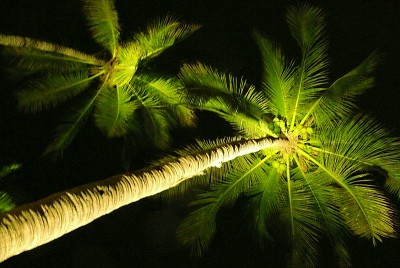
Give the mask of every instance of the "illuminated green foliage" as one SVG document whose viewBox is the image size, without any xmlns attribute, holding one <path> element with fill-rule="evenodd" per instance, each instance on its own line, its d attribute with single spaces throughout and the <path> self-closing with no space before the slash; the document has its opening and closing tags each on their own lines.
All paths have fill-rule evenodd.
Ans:
<svg viewBox="0 0 400 268">
<path fill-rule="evenodd" d="M 20 108 L 27 112 L 37 112 L 54 107 L 78 95 L 80 99 L 80 106 L 74 107 L 63 124 L 57 128 L 55 140 L 47 148 L 46 153 L 55 153 L 62 154 L 66 147 L 70 144 L 89 115 L 93 113 L 96 126 L 108 137 L 119 137 L 133 134 L 146 133 L 143 137 L 150 137 L 149 141 L 162 148 L 167 146 L 170 139 L 169 130 L 174 124 L 194 125 L 194 116 L 192 110 L 182 105 L 181 98 L 181 85 L 176 79 L 160 77 L 149 72 L 148 68 L 141 68 L 154 58 L 177 42 L 183 40 L 200 27 L 183 23 L 169 16 L 163 19 L 158 19 L 144 30 L 133 35 L 129 41 L 121 41 L 117 12 L 114 5 L 114 0 L 85 0 L 83 9 L 86 16 L 92 37 L 97 44 L 107 52 L 91 55 L 66 47 L 25 37 L 0 35 L 0 43 L 3 47 L 3 54 L 16 67 L 30 75 L 34 74 L 33 79 L 17 94 Z"/>
<path fill-rule="evenodd" d="M 2 191 L 0 191 L 0 213 L 8 211 L 14 208 L 16 206 L 15 205 L 11 198 L 6 192 Z M 19 164 L 16 163 L 5 166 L 4 165 L 0 171 L 0 180 L 2 179 L 14 171 L 19 169 L 22 166 Z"/>
<path fill-rule="evenodd" d="M 287 244 L 290 248 L 289 265 L 296 267 L 317 267 L 318 243 L 322 238 L 330 241 L 339 262 L 349 263 L 349 256 L 345 244 L 344 233 L 372 240 L 373 244 L 385 237 L 395 237 L 395 210 L 378 183 L 381 178 L 388 181 L 388 189 L 395 193 L 400 192 L 400 146 L 398 139 L 393 138 L 368 116 L 356 113 L 354 98 L 373 86 L 372 73 L 379 59 L 377 54 L 373 53 L 362 63 L 333 83 L 329 83 L 328 71 L 327 41 L 325 35 L 325 14 L 321 9 L 306 4 L 289 8 L 286 17 L 290 31 L 300 48 L 301 54 L 300 61 L 288 60 L 277 44 L 255 32 L 255 39 L 261 51 L 263 66 L 261 86 L 257 90 L 245 81 L 219 72 L 201 63 L 183 66 L 180 77 L 190 96 L 189 101 L 200 109 L 214 112 L 232 124 L 242 138 L 251 139 L 263 137 L 279 138 L 289 140 L 289 145 L 281 150 L 267 149 L 257 153 L 243 156 L 210 171 L 199 181 L 210 187 L 208 192 L 201 193 L 193 204 L 196 208 L 182 224 L 178 231 L 178 238 L 185 245 L 190 247 L 194 255 L 201 255 L 206 251 L 216 230 L 216 215 L 223 206 L 232 206 L 240 197 L 244 197 L 250 202 L 254 217 L 254 227 L 262 244 L 268 246 L 268 241 L 275 239 L 272 231 L 277 224 L 287 231 L 280 236 L 288 238 Z M 174 191 L 184 190 L 185 185 L 179 185 Z M 199 146 L 196 150 L 204 150 L 204 146 Z"/>
</svg>

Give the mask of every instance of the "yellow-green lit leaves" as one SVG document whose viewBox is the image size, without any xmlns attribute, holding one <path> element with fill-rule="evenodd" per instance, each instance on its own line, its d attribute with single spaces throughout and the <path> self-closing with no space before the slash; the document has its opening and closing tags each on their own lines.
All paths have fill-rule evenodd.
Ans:
<svg viewBox="0 0 400 268">
<path fill-rule="evenodd" d="M 109 62 L 109 66 L 106 67 L 110 75 L 109 81 L 108 82 L 110 86 L 123 87 L 129 83 L 135 74 L 143 54 L 143 52 L 140 47 L 136 42 L 131 42 L 121 47 L 120 47 L 115 59 Z"/>
<path fill-rule="evenodd" d="M 132 116 L 135 111 L 138 107 L 138 101 L 131 101 L 131 93 L 125 88 L 121 88 L 119 87 L 115 89 L 113 88 L 103 87 L 96 102 L 95 119 L 96 124 L 107 136 L 112 137 L 118 137 L 127 134 L 129 130 L 133 128 L 132 125 Z"/>
<path fill-rule="evenodd" d="M 280 49 L 271 41 L 257 33 L 255 33 L 256 40 L 262 53 L 263 65 L 264 69 L 263 72 L 263 86 L 267 94 L 267 96 L 270 101 L 270 110 L 275 114 L 281 114 L 284 118 L 288 116 L 291 108 L 293 93 L 294 71 L 295 71 L 293 62 L 288 62 Z"/>
<path fill-rule="evenodd" d="M 396 237 L 395 233 L 395 222 L 393 218 L 395 211 L 394 207 L 390 202 L 388 198 L 376 188 L 359 185 L 360 186 L 352 186 L 351 189 L 352 193 L 356 196 L 356 199 L 347 195 L 347 193 L 342 196 L 341 214 L 344 219 L 347 226 L 354 234 L 363 238 L 372 239 L 374 246 L 377 241 L 382 242 L 382 238 L 387 237 Z"/>
<path fill-rule="evenodd" d="M 114 5 L 114 0 L 85 0 L 85 4 L 84 8 L 93 37 L 95 41 L 106 49 L 113 57 L 116 55 L 118 46 L 119 32 L 118 15 Z"/>
<path fill-rule="evenodd" d="M 168 79 L 159 78 L 155 78 L 150 76 L 142 75 L 137 75 L 132 82 L 143 89 L 152 96 L 160 102 L 160 107 L 168 108 L 180 123 L 186 126 L 193 126 L 195 123 L 195 116 L 193 110 L 184 105 L 184 97 L 181 92 L 182 86 L 180 82 L 176 79 L 172 78 Z"/>
<path fill-rule="evenodd" d="M 339 118 L 343 118 L 351 113 L 355 107 L 354 99 L 363 93 L 374 85 L 374 79 L 372 76 L 380 59 L 380 55 L 375 52 L 370 55 L 360 64 L 355 68 L 343 76 L 337 79 L 330 87 L 325 90 L 323 94 L 313 108 L 313 113 L 317 122 L 321 123 Z"/>
<path fill-rule="evenodd" d="M 172 17 L 166 17 L 166 18 L 157 20 L 152 24 L 144 31 L 135 35 L 134 40 L 139 44 L 141 48 L 144 52 L 144 58 L 151 58 L 155 57 L 161 53 L 166 49 L 170 47 L 178 41 L 180 41 L 186 38 L 199 28 L 199 25 L 186 24 L 178 21 Z"/>
<path fill-rule="evenodd" d="M 95 76 L 89 77 L 88 72 L 77 72 L 75 73 L 68 73 L 64 74 L 58 73 L 51 73 L 39 80 L 32 81 L 24 90 L 22 90 L 17 94 L 19 107 L 23 110 L 29 112 L 35 112 L 54 107 L 55 106 L 78 94 L 87 88 L 91 80 L 95 78 Z"/>
</svg>

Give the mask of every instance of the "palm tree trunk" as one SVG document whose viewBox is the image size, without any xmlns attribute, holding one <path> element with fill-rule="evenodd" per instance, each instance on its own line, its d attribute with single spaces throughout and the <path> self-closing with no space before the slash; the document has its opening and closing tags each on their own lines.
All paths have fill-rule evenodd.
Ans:
<svg viewBox="0 0 400 268">
<path fill-rule="evenodd" d="M 288 141 L 281 140 L 260 139 L 256 140 L 237 141 L 229 143 L 203 153 L 179 157 L 164 164 L 133 173 L 117 175 L 107 179 L 87 184 L 62 192 L 57 193 L 41 200 L 18 207 L 11 211 L 0 215 L 0 262 L 20 253 L 34 248 L 56 239 L 86 224 L 123 206 L 137 201 L 141 199 L 161 192 L 175 186 L 181 182 L 202 173 L 206 169 L 213 167 L 219 167 L 221 163 L 229 161 L 237 157 L 267 148 L 284 146 Z"/>
</svg>

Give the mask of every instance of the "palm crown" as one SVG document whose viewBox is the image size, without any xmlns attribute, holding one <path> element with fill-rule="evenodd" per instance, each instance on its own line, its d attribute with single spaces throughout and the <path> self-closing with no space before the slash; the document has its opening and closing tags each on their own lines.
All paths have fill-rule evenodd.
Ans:
<svg viewBox="0 0 400 268">
<path fill-rule="evenodd" d="M 35 79 L 18 93 L 19 104 L 22 109 L 29 112 L 34 112 L 53 107 L 77 95 L 90 88 L 95 89 L 82 97 L 82 105 L 74 109 L 66 123 L 58 127 L 56 138 L 52 144 L 47 148 L 47 152 L 57 152 L 62 153 L 76 135 L 80 126 L 94 109 L 94 120 L 97 127 L 110 137 L 117 137 L 124 136 L 130 133 L 146 133 L 151 137 L 153 142 L 160 147 L 165 147 L 169 141 L 169 128 L 178 121 L 187 125 L 193 124 L 194 117 L 192 111 L 181 104 L 180 85 L 176 79 L 162 77 L 143 71 L 140 67 L 158 55 L 178 41 L 183 39 L 198 29 L 197 25 L 184 24 L 171 17 L 155 21 L 144 31 L 135 34 L 130 41 L 121 43 L 119 38 L 120 28 L 113 0 L 85 0 L 84 9 L 93 38 L 107 53 L 107 59 L 85 54 L 70 48 L 57 45 L 24 37 L 0 35 L 0 45 L 5 46 L 4 53 L 20 68 L 34 74 Z M 96 87 L 88 87 L 95 83 Z"/>
<path fill-rule="evenodd" d="M 268 137 L 288 140 L 287 145 L 279 149 L 267 149 L 260 152 L 243 156 L 212 170 L 197 181 L 207 184 L 212 180 L 211 189 L 201 195 L 192 204 L 200 207 L 189 215 L 178 230 L 178 237 L 185 245 L 189 245 L 195 254 L 202 254 L 208 247 L 216 228 L 216 215 L 222 206 L 232 206 L 239 197 L 246 196 L 253 211 L 255 228 L 264 242 L 273 239 L 272 230 L 277 225 L 284 226 L 291 250 L 291 263 L 313 266 L 317 263 L 318 241 L 323 237 L 328 238 L 343 261 L 349 261 L 343 238 L 345 232 L 375 241 L 395 235 L 394 209 L 374 178 L 379 174 L 378 178 L 385 178 L 387 188 L 394 193 L 399 193 L 400 166 L 400 149 L 398 140 L 393 138 L 368 116 L 354 113 L 354 98 L 373 85 L 372 73 L 380 57 L 374 52 L 358 66 L 332 83 L 328 83 L 327 42 L 325 38 L 325 15 L 321 9 L 308 5 L 289 8 L 286 17 L 290 31 L 300 48 L 301 56 L 299 63 L 286 59 L 277 44 L 255 32 L 255 38 L 260 48 L 263 61 L 263 72 L 262 83 L 258 91 L 245 81 L 219 72 L 200 63 L 183 66 L 180 77 L 191 96 L 190 101 L 198 108 L 214 112 L 232 124 L 242 138 L 249 139 Z M 196 149 L 202 150 L 212 147 L 217 143 L 201 143 Z M 224 144 L 228 140 L 220 140 L 217 144 Z M 188 150 L 193 152 L 196 148 L 192 147 Z"/>
</svg>

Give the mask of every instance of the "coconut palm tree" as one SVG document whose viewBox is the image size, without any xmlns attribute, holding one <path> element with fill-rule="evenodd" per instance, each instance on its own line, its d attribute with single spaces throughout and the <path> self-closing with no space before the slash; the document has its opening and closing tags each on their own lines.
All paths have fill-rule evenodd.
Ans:
<svg viewBox="0 0 400 268">
<path fill-rule="evenodd" d="M 214 112 L 232 124 L 241 138 L 250 139 L 266 137 L 288 140 L 287 146 L 267 149 L 242 156 L 223 164 L 221 168 L 211 169 L 201 178 L 180 184 L 174 191 L 182 191 L 192 182 L 202 182 L 208 187 L 193 203 L 196 208 L 179 227 L 177 235 L 182 244 L 188 246 L 194 255 L 201 255 L 207 250 L 216 230 L 216 217 L 222 207 L 232 207 L 242 196 L 249 202 L 253 217 L 252 225 L 262 243 L 267 247 L 273 239 L 284 238 L 290 250 L 288 264 L 297 267 L 317 266 L 319 242 L 324 239 L 331 242 L 339 263 L 349 264 L 350 260 L 344 238 L 349 234 L 371 240 L 374 245 L 383 238 L 395 236 L 395 211 L 382 187 L 384 181 L 389 191 L 398 195 L 400 191 L 400 154 L 399 139 L 391 137 L 380 125 L 367 115 L 356 111 L 354 99 L 373 85 L 374 81 L 371 75 L 379 59 L 379 54 L 373 53 L 352 70 L 332 83 L 328 81 L 327 41 L 325 35 L 325 13 L 319 8 L 307 4 L 289 8 L 285 16 L 292 35 L 300 48 L 301 55 L 298 61 L 287 59 L 278 45 L 256 31 L 255 39 L 260 49 L 263 63 L 263 77 L 258 91 L 242 79 L 238 79 L 199 63 L 184 65 L 179 76 L 191 95 L 190 102 L 197 108 Z"/>
<path fill-rule="evenodd" d="M 0 45 L 5 46 L 4 53 L 14 65 L 34 78 L 17 94 L 20 108 L 27 112 L 35 112 L 54 107 L 79 94 L 80 106 L 74 107 L 65 122 L 57 128 L 55 140 L 46 148 L 46 153 L 56 152 L 61 154 L 71 142 L 84 122 L 93 111 L 95 125 L 108 137 L 120 137 L 135 133 L 142 133 L 144 137 L 151 137 L 150 141 L 162 148 L 168 144 L 170 137 L 169 128 L 177 122 L 187 125 L 193 125 L 194 119 L 193 111 L 181 104 L 180 85 L 176 79 L 157 76 L 144 68 L 149 62 L 177 42 L 187 37 L 200 27 L 196 25 L 184 24 L 170 16 L 153 22 L 146 30 L 137 33 L 128 41 L 121 42 L 117 12 L 113 0 L 84 0 L 84 9 L 93 39 L 104 50 L 93 56 L 74 49 L 26 37 L 0 35 Z"/>
<path fill-rule="evenodd" d="M 178 152 L 177 156 L 164 158 L 155 165 L 143 170 L 132 173 L 117 175 L 107 179 L 84 185 L 55 194 L 38 201 L 17 207 L 9 212 L 0 214 L 0 262 L 20 253 L 34 248 L 51 241 L 123 206 L 168 189 L 175 186 L 183 181 L 202 173 L 210 167 L 219 167 L 223 162 L 230 161 L 239 156 L 268 148 L 278 148 L 287 146 L 287 141 L 266 139 L 242 140 L 231 139 L 230 143 L 226 141 L 223 146 L 215 146 L 209 145 L 210 149 L 196 152 L 192 154 L 193 147 Z"/>
</svg>

